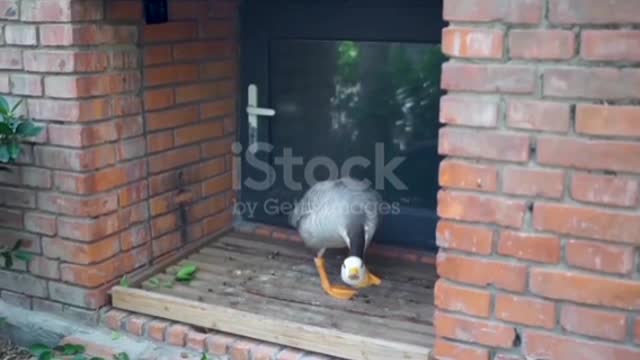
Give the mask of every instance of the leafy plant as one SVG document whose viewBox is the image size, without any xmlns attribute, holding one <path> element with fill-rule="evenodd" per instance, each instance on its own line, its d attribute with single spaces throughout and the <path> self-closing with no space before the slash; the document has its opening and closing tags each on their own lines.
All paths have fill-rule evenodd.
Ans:
<svg viewBox="0 0 640 360">
<path fill-rule="evenodd" d="M 21 155 L 22 150 L 21 145 L 26 139 L 38 136 L 42 132 L 43 128 L 37 125 L 30 120 L 16 114 L 16 110 L 21 105 L 22 100 L 19 101 L 11 108 L 5 97 L 0 96 L 0 163 L 15 163 L 16 159 Z M 7 166 L 0 166 L 0 170 L 5 171 L 11 171 Z"/>
<path fill-rule="evenodd" d="M 204 351 L 201 356 L 200 360 L 213 360 L 213 358 L 206 353 Z"/>
<path fill-rule="evenodd" d="M 129 355 L 125 352 L 122 352 L 115 355 L 113 356 L 114 360 L 130 360 L 130 359 Z"/>
<path fill-rule="evenodd" d="M 121 335 L 120 333 L 116 331 L 112 331 L 112 337 L 111 335 L 112 340 L 116 340 L 120 339 Z"/>
<path fill-rule="evenodd" d="M 170 280 L 165 281 L 163 282 L 157 278 L 156 277 L 152 277 L 154 278 L 149 279 L 149 285 L 153 288 L 157 288 L 163 286 L 161 287 L 168 288 L 172 288 L 173 286 L 173 282 Z"/>
<path fill-rule="evenodd" d="M 124 275 L 121 280 L 120 282 L 120 286 L 127 288 L 128 288 L 130 284 L 127 275 Z"/>
<path fill-rule="evenodd" d="M 194 279 L 195 274 L 197 271 L 197 267 L 194 265 L 186 265 L 182 267 L 181 268 L 176 274 L 175 278 L 177 281 L 184 282 L 189 282 Z"/>
<path fill-rule="evenodd" d="M 85 353 L 86 349 L 83 345 L 75 344 L 66 344 L 57 346 L 53 348 L 43 344 L 35 344 L 30 347 L 30 352 L 39 360 L 62 360 L 61 356 L 67 358 L 72 355 L 72 360 L 104 360 L 103 358 L 97 357 L 88 357 Z"/>
<path fill-rule="evenodd" d="M 17 259 L 27 263 L 33 258 L 31 254 L 20 249 L 22 246 L 22 240 L 18 240 L 11 249 L 0 249 L 0 255 L 4 260 L 4 268 L 12 268 L 15 260 L 13 259 Z"/>
</svg>

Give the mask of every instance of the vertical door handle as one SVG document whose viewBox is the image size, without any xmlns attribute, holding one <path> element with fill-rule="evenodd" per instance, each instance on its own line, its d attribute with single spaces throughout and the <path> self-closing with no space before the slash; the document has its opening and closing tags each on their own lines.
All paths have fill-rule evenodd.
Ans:
<svg viewBox="0 0 640 360">
<path fill-rule="evenodd" d="M 258 107 L 258 87 L 254 84 L 250 84 L 248 88 L 248 105 L 246 109 L 248 116 L 249 125 L 248 142 L 248 150 L 255 154 L 255 145 L 258 141 L 258 116 L 268 116 L 272 117 L 276 114 L 275 109 Z"/>
</svg>

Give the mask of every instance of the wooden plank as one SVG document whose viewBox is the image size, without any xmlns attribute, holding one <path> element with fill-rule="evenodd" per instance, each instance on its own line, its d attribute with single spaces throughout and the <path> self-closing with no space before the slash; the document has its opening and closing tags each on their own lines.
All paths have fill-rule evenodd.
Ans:
<svg viewBox="0 0 640 360">
<path fill-rule="evenodd" d="M 117 286 L 112 290 L 113 304 L 116 308 L 188 323 L 194 325 L 306 350 L 354 360 L 386 360 L 390 359 L 429 360 L 430 348 L 398 342 L 372 338 L 314 326 L 295 323 L 231 308 L 184 299 L 143 290 Z"/>
</svg>

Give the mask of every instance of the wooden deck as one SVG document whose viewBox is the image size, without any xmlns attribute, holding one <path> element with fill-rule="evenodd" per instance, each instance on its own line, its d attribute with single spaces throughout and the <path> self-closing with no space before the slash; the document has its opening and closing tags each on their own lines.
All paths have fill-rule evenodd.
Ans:
<svg viewBox="0 0 640 360">
<path fill-rule="evenodd" d="M 432 323 L 433 305 L 433 287 L 436 277 L 434 265 L 401 262 L 397 260 L 370 256 L 367 266 L 384 280 L 381 286 L 361 290 L 353 301 L 342 301 L 331 298 L 322 291 L 313 260 L 313 253 L 299 244 L 230 233 L 216 239 L 182 259 L 141 282 L 141 289 L 117 287 L 112 290 L 114 307 L 182 322 L 194 325 L 348 359 L 427 359 L 434 340 L 434 331 Z M 197 265 L 198 271 L 191 283 L 176 283 L 171 287 L 157 286 L 155 278 L 161 282 L 173 280 L 177 270 L 187 264 Z M 339 268 L 344 255 L 339 251 L 329 251 L 326 256 L 328 272 L 334 283 L 339 283 Z"/>
</svg>

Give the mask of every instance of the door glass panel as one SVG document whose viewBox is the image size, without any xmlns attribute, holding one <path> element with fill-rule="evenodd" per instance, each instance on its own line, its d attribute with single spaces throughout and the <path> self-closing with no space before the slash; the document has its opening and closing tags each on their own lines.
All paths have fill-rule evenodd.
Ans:
<svg viewBox="0 0 640 360">
<path fill-rule="evenodd" d="M 344 174 L 340 169 L 346 164 L 353 164 L 349 173 L 352 177 L 369 179 L 390 205 L 377 241 L 424 248 L 415 231 L 432 242 L 436 219 L 439 157 L 437 151 L 441 66 L 445 59 L 438 44 L 297 40 L 277 40 L 270 43 L 270 103 L 278 115 L 269 119 L 273 161 L 289 148 L 293 156 L 302 158 L 304 163 L 293 166 L 290 178 L 303 187 L 296 188 L 284 183 L 287 175 L 276 161 L 277 181 L 269 195 L 285 201 L 295 201 L 313 184 L 304 172 L 314 168 L 313 179 L 320 180 Z M 326 164 L 337 165 L 330 171 Z M 387 164 L 387 178 L 382 177 Z"/>
</svg>

